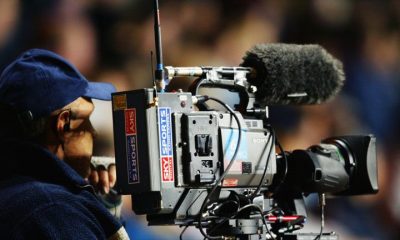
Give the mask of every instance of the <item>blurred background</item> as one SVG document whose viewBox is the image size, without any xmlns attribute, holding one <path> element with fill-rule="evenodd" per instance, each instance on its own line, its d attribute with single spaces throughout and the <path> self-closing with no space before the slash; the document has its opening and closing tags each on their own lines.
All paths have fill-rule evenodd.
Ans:
<svg viewBox="0 0 400 240">
<path fill-rule="evenodd" d="M 164 64 L 175 66 L 238 66 L 244 53 L 257 43 L 283 42 L 300 44 L 313 43 L 320 44 L 344 63 L 346 82 L 343 91 L 334 101 L 318 106 L 290 107 L 275 107 L 271 109 L 271 120 L 286 150 L 305 148 L 329 136 L 372 133 L 377 137 L 380 190 L 378 195 L 348 198 L 333 198 L 328 200 L 326 212 L 326 230 L 339 233 L 341 239 L 400 239 L 400 127 L 400 0 L 366 0 L 360 1 L 338 0 L 251 0 L 159 0 L 163 42 Z M 150 51 L 154 51 L 152 1 L 146 0 L 0 0 L 0 71 L 20 53 L 30 48 L 45 48 L 56 52 L 68 59 L 90 80 L 112 82 L 119 91 L 150 87 L 152 76 Z M 130 197 L 124 197 L 124 218 L 128 232 L 135 239 L 177 239 L 181 230 L 177 227 L 147 227 L 144 217 L 134 215 L 130 210 Z M 111 108 L 109 103 L 97 102 L 93 120 L 101 136 L 94 151 L 101 155 L 113 155 Z M 307 200 L 310 218 L 304 231 L 319 232 L 318 207 L 315 196 L 309 196 Z M 201 239 L 196 229 L 189 229 L 183 239 Z"/>
</svg>

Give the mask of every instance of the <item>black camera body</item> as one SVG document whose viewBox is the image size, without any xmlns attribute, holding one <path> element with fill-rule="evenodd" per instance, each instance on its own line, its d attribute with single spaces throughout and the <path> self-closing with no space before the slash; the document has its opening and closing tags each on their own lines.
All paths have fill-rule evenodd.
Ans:
<svg viewBox="0 0 400 240">
<path fill-rule="evenodd" d="M 113 112 L 118 181 L 118 190 L 124 194 L 131 194 L 135 203 L 133 208 L 136 213 L 153 214 L 168 214 L 176 212 L 182 202 L 191 202 L 207 189 L 210 189 L 221 176 L 232 159 L 232 155 L 238 143 L 238 125 L 229 113 L 214 111 L 199 111 L 195 109 L 192 94 L 187 92 L 165 93 L 157 93 L 152 89 L 143 89 L 126 92 L 114 93 L 113 98 Z M 277 172 L 274 144 L 271 139 L 271 132 L 263 127 L 263 121 L 256 119 L 245 119 L 239 114 L 242 134 L 241 143 L 235 160 L 220 187 L 244 189 L 257 187 L 262 180 L 265 187 L 272 184 L 273 177 Z M 193 217 L 198 214 L 198 209 L 192 209 L 190 214 L 176 213 L 176 219 L 182 218 Z M 267 149 L 272 149 L 269 155 Z"/>
<path fill-rule="evenodd" d="M 252 103 L 252 110 L 239 113 L 214 110 L 204 107 L 204 97 L 187 92 L 157 92 L 152 88 L 114 93 L 112 97 L 115 147 L 117 172 L 117 190 L 122 194 L 132 195 L 133 211 L 137 214 L 146 214 L 149 225 L 166 225 L 195 226 L 207 229 L 209 235 L 219 235 L 247 239 L 242 237 L 266 239 L 266 233 L 274 232 L 277 239 L 292 239 L 292 232 L 302 227 L 306 216 L 303 195 L 314 192 L 344 195 L 369 194 L 378 192 L 375 139 L 372 135 L 329 138 L 305 150 L 297 150 L 290 153 L 282 151 L 279 155 L 275 152 L 276 144 L 272 126 L 267 126 L 265 114 L 253 114 L 266 112 L 256 108 L 257 103 L 246 98 L 252 93 L 244 94 L 246 104 Z M 336 239 L 336 235 L 320 235 L 321 239 Z M 319 234 L 311 235 L 307 239 L 313 239 Z"/>
</svg>

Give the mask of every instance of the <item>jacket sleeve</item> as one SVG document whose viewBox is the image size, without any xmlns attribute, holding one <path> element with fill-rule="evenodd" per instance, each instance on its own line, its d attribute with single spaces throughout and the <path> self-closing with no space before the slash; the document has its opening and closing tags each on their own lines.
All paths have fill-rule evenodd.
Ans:
<svg viewBox="0 0 400 240">
<path fill-rule="evenodd" d="M 63 203 L 53 203 L 55 202 L 44 205 L 38 208 L 24 220 L 22 222 L 17 228 L 13 230 L 13 239 L 106 239 L 105 233 L 95 217 L 87 209 Z"/>
</svg>

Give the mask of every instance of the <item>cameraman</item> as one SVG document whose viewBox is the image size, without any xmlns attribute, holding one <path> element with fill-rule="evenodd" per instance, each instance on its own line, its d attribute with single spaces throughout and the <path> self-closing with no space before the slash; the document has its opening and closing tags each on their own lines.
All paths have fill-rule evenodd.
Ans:
<svg viewBox="0 0 400 240">
<path fill-rule="evenodd" d="M 115 182 L 115 168 L 110 168 L 108 172 L 91 170 L 90 161 L 92 156 L 93 140 L 96 134 L 89 118 L 94 109 L 91 99 L 110 100 L 114 87 L 110 84 L 88 82 L 68 61 L 56 54 L 42 49 L 33 49 L 22 54 L 4 70 L 0 77 L 0 217 L 0 235 L 5 239 L 23 239 L 27 238 L 44 239 L 128 239 L 126 232 L 119 221 L 113 217 L 97 198 L 93 187 L 86 179 L 93 179 L 93 184 L 99 183 L 102 192 L 108 192 Z"/>
</svg>

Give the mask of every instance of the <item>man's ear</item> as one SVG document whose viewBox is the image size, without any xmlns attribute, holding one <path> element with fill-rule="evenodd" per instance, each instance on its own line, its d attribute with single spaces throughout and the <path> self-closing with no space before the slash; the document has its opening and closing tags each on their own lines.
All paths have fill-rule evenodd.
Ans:
<svg viewBox="0 0 400 240">
<path fill-rule="evenodd" d="M 59 138 L 61 138 L 62 141 L 64 141 L 64 134 L 70 130 L 70 126 L 71 112 L 68 110 L 63 110 L 62 112 L 58 114 L 56 124 L 56 131 Z"/>
</svg>

